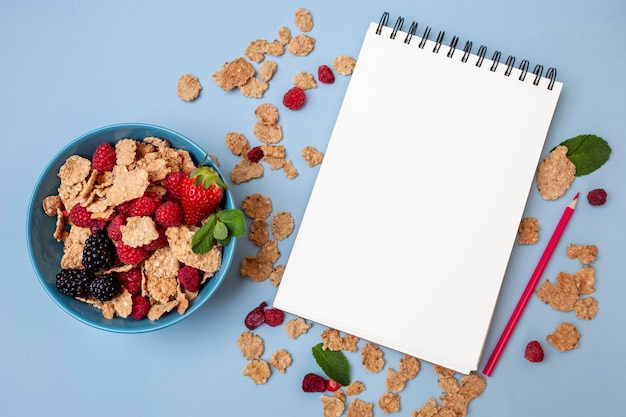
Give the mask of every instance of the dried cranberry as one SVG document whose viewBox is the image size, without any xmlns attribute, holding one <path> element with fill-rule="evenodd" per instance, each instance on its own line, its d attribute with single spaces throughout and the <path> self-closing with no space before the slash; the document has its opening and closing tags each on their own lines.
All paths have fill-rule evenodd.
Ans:
<svg viewBox="0 0 626 417">
<path fill-rule="evenodd" d="M 322 392 L 326 391 L 326 380 L 322 377 L 313 373 L 309 373 L 304 376 L 302 383 L 302 390 L 305 392 Z"/>
<path fill-rule="evenodd" d="M 595 189 L 590 191 L 587 196 L 588 201 L 590 205 L 595 206 L 600 206 L 606 204 L 607 194 L 605 190 L 601 188 L 598 189 Z"/>
<path fill-rule="evenodd" d="M 265 322 L 265 313 L 264 309 L 267 307 L 267 303 L 264 301 L 257 307 L 248 313 L 245 319 L 244 323 L 246 327 L 250 330 L 252 330 L 259 326 Z"/>
<path fill-rule="evenodd" d="M 525 351 L 525 357 L 528 361 L 533 362 L 542 362 L 544 358 L 544 353 L 543 349 L 541 345 L 538 341 L 532 341 L 527 344 Z"/>
<path fill-rule="evenodd" d="M 284 312 L 278 309 L 273 308 L 271 309 L 265 310 L 264 314 L 265 316 L 265 323 L 272 327 L 278 326 L 278 325 L 282 324 L 284 319 Z"/>
<path fill-rule="evenodd" d="M 326 390 L 333 392 L 340 388 L 341 386 L 342 385 L 332 379 L 328 379 L 327 381 L 326 379 Z"/>
<path fill-rule="evenodd" d="M 259 161 L 264 157 L 264 153 L 261 147 L 259 146 L 252 148 L 247 154 L 247 158 L 252 162 L 257 162 Z"/>
</svg>

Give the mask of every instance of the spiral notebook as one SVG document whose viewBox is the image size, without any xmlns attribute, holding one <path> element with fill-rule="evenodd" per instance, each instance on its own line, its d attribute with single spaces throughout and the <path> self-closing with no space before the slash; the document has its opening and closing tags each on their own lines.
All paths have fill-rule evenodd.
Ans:
<svg viewBox="0 0 626 417">
<path fill-rule="evenodd" d="M 273 304 L 283 310 L 371 342 L 464 373 L 477 369 L 522 215 L 562 86 L 556 79 L 556 70 L 509 57 L 505 59 L 498 51 L 489 54 L 486 47 L 473 48 L 471 42 L 460 43 L 458 36 L 447 42 L 443 30 L 430 38 L 431 29 L 413 22 L 405 32 L 403 17 L 390 24 L 387 12 L 380 20 L 369 25 L 344 99 Z"/>
</svg>

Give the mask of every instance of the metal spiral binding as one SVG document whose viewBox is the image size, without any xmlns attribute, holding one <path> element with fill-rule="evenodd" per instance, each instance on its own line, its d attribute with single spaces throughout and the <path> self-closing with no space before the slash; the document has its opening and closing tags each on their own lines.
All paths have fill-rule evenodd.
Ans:
<svg viewBox="0 0 626 417">
<path fill-rule="evenodd" d="M 556 69 L 550 66 L 544 75 L 549 81 L 547 89 L 552 90 L 556 81 Z M 417 33 L 418 23 L 413 21 L 403 41 L 406 44 L 410 44 Z M 390 39 L 396 39 L 398 32 L 402 31 L 404 23 L 404 17 L 399 17 L 396 21 L 393 27 L 390 35 Z M 538 86 L 543 75 L 544 66 L 538 64 L 533 68 L 534 79 L 531 84 Z M 476 53 L 477 59 L 475 65 L 481 68 L 487 53 L 487 46 L 481 45 Z M 384 27 L 388 26 L 389 20 L 389 12 L 384 12 L 381 17 L 375 33 L 380 36 Z M 503 74 L 508 77 L 514 68 L 516 59 L 513 55 L 509 55 L 504 64 L 506 68 Z M 518 68 L 520 71 L 519 80 L 524 82 L 529 70 L 529 61 L 522 60 Z M 466 63 L 471 55 L 473 45 L 471 41 L 466 41 L 461 59 L 461 62 Z M 492 56 L 490 69 L 491 73 L 496 71 L 501 59 L 501 51 L 495 51 Z M 453 36 L 448 50 L 446 56 L 452 58 L 457 48 L 459 40 L 459 36 Z M 435 41 L 433 53 L 439 53 L 441 47 L 445 36 L 445 31 L 440 31 Z M 419 49 L 424 49 L 430 35 L 431 28 L 427 25 L 418 45 Z"/>
</svg>

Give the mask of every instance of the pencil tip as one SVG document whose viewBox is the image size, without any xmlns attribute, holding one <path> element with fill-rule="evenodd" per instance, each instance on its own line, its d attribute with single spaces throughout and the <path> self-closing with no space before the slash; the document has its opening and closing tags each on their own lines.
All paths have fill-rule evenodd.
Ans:
<svg viewBox="0 0 626 417">
<path fill-rule="evenodd" d="M 579 192 L 575 195 L 574 200 L 577 200 L 579 196 L 580 192 Z"/>
</svg>

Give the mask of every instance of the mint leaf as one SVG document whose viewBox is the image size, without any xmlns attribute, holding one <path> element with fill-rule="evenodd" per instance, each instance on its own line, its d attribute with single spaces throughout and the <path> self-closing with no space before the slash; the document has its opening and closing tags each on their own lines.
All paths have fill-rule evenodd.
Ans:
<svg viewBox="0 0 626 417">
<path fill-rule="evenodd" d="M 218 220 L 217 219 L 214 229 L 213 233 L 213 237 L 218 240 L 223 240 L 227 238 L 228 236 L 229 231 L 226 225 L 222 222 Z"/>
<path fill-rule="evenodd" d="M 567 157 L 576 167 L 576 176 L 581 176 L 589 174 L 601 167 L 609 158 L 611 152 L 611 148 L 605 140 L 595 135 L 589 134 L 577 136 L 564 141 L 559 145 L 563 145 L 568 148 Z"/>
<path fill-rule="evenodd" d="M 230 209 L 219 211 L 216 215 L 219 220 L 225 224 L 229 231 L 231 236 L 237 237 L 239 236 L 243 236 L 245 232 L 245 224 L 244 217 L 242 212 L 236 209 Z"/>
<path fill-rule="evenodd" d="M 215 216 L 211 216 L 203 226 L 195 232 L 192 238 L 192 252 L 198 254 L 206 253 L 213 247 L 214 243 L 214 231 L 215 225 L 217 220 Z"/>
<path fill-rule="evenodd" d="M 232 237 L 237 237 L 245 235 L 245 220 L 242 212 L 237 209 L 220 210 L 214 215 L 210 217 L 204 225 L 193 234 L 192 241 L 192 252 L 198 254 L 206 253 L 213 247 L 216 241 L 223 246 L 227 246 L 230 242 Z"/>
<path fill-rule="evenodd" d="M 350 384 L 350 369 L 348 361 L 342 351 L 323 350 L 323 343 L 319 343 L 312 348 L 313 357 L 326 375 L 331 379 L 345 387 Z"/>
</svg>

